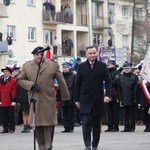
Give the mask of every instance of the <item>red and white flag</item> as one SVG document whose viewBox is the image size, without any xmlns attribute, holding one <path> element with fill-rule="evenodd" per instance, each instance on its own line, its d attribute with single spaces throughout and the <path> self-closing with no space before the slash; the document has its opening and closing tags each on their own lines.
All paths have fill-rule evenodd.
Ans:
<svg viewBox="0 0 150 150">
<path fill-rule="evenodd" d="M 142 68 L 140 73 L 143 79 L 145 79 L 141 82 L 141 86 L 144 93 L 150 105 L 150 94 L 146 86 L 146 82 L 149 82 L 150 84 L 150 47 L 149 47 L 143 62 Z"/>
<path fill-rule="evenodd" d="M 142 68 L 140 73 L 143 79 L 144 79 L 150 83 L 150 47 L 149 47 L 143 62 Z"/>
</svg>

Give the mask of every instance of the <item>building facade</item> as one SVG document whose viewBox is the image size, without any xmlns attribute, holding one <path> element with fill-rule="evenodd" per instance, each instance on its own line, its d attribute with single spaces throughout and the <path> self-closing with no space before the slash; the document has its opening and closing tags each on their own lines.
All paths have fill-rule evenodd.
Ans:
<svg viewBox="0 0 150 150">
<path fill-rule="evenodd" d="M 3 0 L 1 0 L 0 8 L 4 7 L 5 11 L 0 11 L 0 17 L 7 10 L 7 18 L 0 18 L 0 31 L 3 35 L 3 40 L 4 42 L 9 35 L 12 39 L 12 44 L 8 46 L 8 52 L 4 53 L 0 53 L 0 66 L 8 65 L 15 63 L 20 66 L 26 61 L 32 59 L 31 51 L 38 45 L 45 46 L 49 45 L 51 48 L 51 53 L 53 56 L 53 40 L 56 36 L 59 43 L 57 54 L 59 64 L 60 63 L 65 60 L 67 61 L 74 57 L 81 56 L 84 60 L 84 50 L 83 48 L 89 45 L 94 45 L 99 46 L 103 48 L 103 54 L 106 59 L 110 58 L 115 59 L 119 62 L 117 63 L 123 63 L 123 61 L 129 59 L 127 55 L 124 54 L 125 59 L 121 62 L 120 62 L 121 57 L 116 50 L 114 54 L 114 49 L 121 49 L 125 47 L 129 52 L 131 48 L 132 18 L 132 12 L 131 10 L 133 3 L 129 1 L 125 2 L 121 0 L 50 0 L 55 7 L 55 11 L 48 11 L 44 4 L 46 0 L 11 0 L 9 6 L 3 6 Z M 67 38 L 72 40 L 71 54 L 69 56 L 66 52 L 66 47 L 65 43 Z M 112 46 L 108 44 L 108 41 L 112 42 Z M 124 53 L 129 53 L 123 49 L 122 52 Z M 120 59 L 117 60 L 118 56 Z"/>
</svg>

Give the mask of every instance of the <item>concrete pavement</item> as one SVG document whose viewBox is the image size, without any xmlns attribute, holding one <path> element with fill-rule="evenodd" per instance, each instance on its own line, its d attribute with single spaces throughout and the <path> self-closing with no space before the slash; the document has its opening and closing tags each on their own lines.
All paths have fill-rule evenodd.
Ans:
<svg viewBox="0 0 150 150">
<path fill-rule="evenodd" d="M 136 126 L 136 131 L 134 132 L 113 132 L 115 133 L 108 132 L 104 132 L 104 130 L 108 127 L 104 126 L 102 127 L 101 140 L 99 146 L 99 150 L 149 150 L 150 148 L 150 132 L 145 133 L 143 131 L 145 127 L 146 126 Z M 22 126 L 16 126 L 16 130 L 15 133 L 0 134 L 0 150 L 34 150 L 33 145 L 33 130 L 29 133 L 21 133 L 20 131 L 22 130 Z M 53 146 L 53 150 L 84 150 L 84 146 L 82 136 L 82 130 L 81 126 L 79 127 L 75 127 L 74 133 L 61 133 L 62 129 L 63 131 L 63 126 L 62 126 L 57 125 L 55 129 L 54 141 Z M 120 126 L 120 130 L 123 130 L 123 126 Z M 0 131 L 2 131 L 2 127 L 0 125 Z"/>
</svg>

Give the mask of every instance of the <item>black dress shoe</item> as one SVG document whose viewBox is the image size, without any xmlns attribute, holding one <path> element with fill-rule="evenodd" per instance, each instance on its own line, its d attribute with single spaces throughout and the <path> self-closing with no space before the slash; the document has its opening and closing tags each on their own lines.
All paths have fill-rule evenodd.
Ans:
<svg viewBox="0 0 150 150">
<path fill-rule="evenodd" d="M 61 131 L 61 133 L 66 133 L 70 131 L 68 130 L 65 130 Z"/>
<path fill-rule="evenodd" d="M 118 132 L 120 130 L 118 129 L 114 129 L 116 128 L 113 129 L 109 132 Z"/>
<path fill-rule="evenodd" d="M 86 145 L 85 150 L 91 150 L 91 146 L 87 146 Z"/>
<path fill-rule="evenodd" d="M 73 133 L 73 130 L 71 129 L 70 130 L 66 130 L 60 132 L 62 133 Z"/>
<path fill-rule="evenodd" d="M 130 132 L 130 130 L 128 129 L 126 129 L 122 131 L 120 132 Z"/>
<path fill-rule="evenodd" d="M 98 150 L 98 148 L 92 147 L 92 150 Z"/>
<path fill-rule="evenodd" d="M 14 133 L 16 131 L 14 130 L 10 130 L 9 133 Z"/>
<path fill-rule="evenodd" d="M 105 132 L 112 132 L 110 131 L 114 129 L 110 128 L 109 130 L 109 127 L 106 131 L 105 129 Z"/>
<path fill-rule="evenodd" d="M 1 133 L 3 134 L 4 133 L 8 133 L 8 130 L 3 130 Z"/>
<path fill-rule="evenodd" d="M 130 129 L 130 132 L 134 132 L 136 130 L 134 129 Z"/>
<path fill-rule="evenodd" d="M 143 131 L 146 132 L 150 132 L 150 128 L 147 128 Z"/>
</svg>

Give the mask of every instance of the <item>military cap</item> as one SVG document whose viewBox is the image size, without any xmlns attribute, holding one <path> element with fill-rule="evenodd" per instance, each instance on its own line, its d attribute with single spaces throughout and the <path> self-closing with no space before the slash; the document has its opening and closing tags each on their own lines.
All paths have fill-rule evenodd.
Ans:
<svg viewBox="0 0 150 150">
<path fill-rule="evenodd" d="M 117 63 L 113 60 L 108 60 L 107 64 L 117 65 L 115 64 Z"/>
<path fill-rule="evenodd" d="M 124 63 L 123 68 L 132 68 L 132 64 L 127 62 L 125 62 L 125 65 Z"/>
<path fill-rule="evenodd" d="M 63 68 L 64 66 L 68 68 L 72 67 L 71 66 L 70 63 L 66 62 L 63 62 L 62 64 Z"/>
<path fill-rule="evenodd" d="M 45 48 L 41 46 L 39 46 L 35 48 L 31 53 L 32 54 L 36 54 L 41 53 L 41 50 Z M 44 51 L 43 50 L 43 52 L 44 52 Z"/>
<path fill-rule="evenodd" d="M 81 61 L 81 58 L 79 57 L 78 56 L 76 61 Z"/>
</svg>

